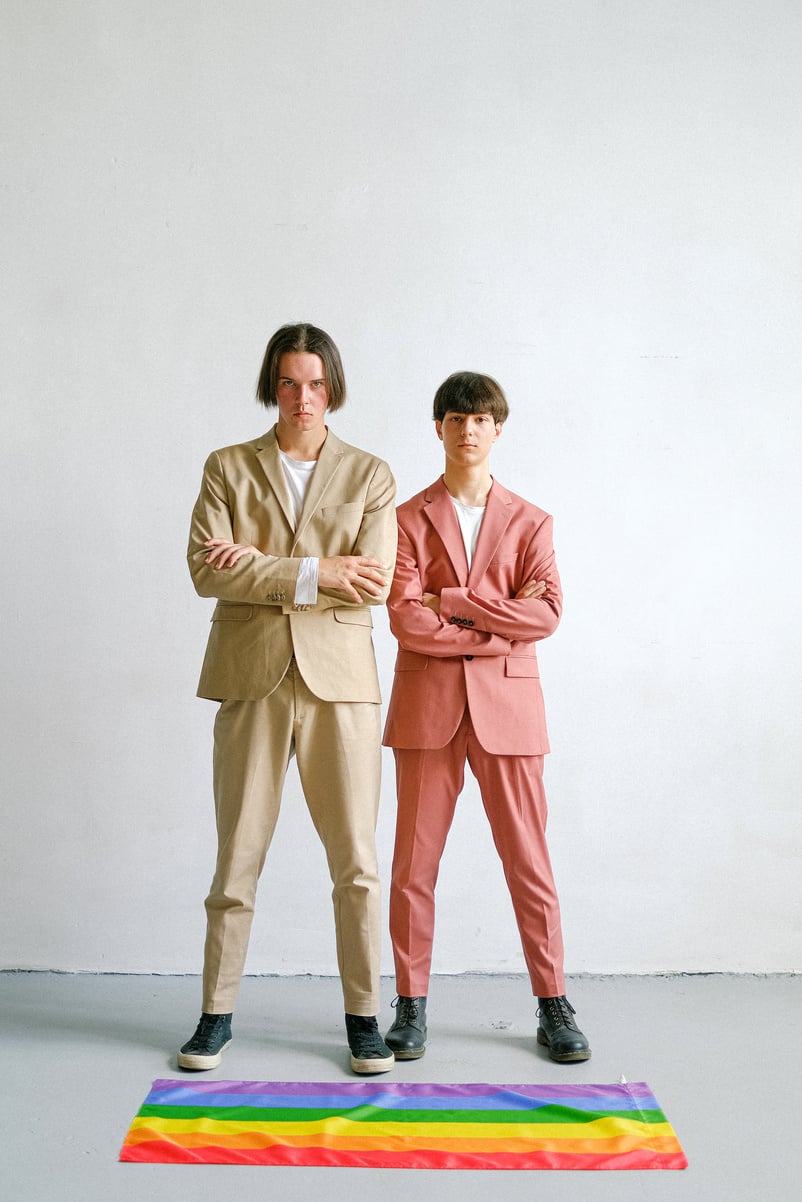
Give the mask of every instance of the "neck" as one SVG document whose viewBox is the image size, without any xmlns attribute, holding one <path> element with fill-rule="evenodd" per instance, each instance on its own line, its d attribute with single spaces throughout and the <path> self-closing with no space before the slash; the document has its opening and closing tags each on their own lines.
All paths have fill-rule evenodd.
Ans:
<svg viewBox="0 0 802 1202">
<path fill-rule="evenodd" d="M 310 461 L 318 459 L 328 434 L 326 426 L 308 431 L 298 431 L 278 423 L 276 427 L 276 437 L 279 449 L 291 458 L 301 461 Z"/>
<path fill-rule="evenodd" d="M 447 463 L 444 475 L 444 483 L 450 495 L 463 504 L 478 507 L 485 507 L 493 481 L 486 464 L 472 469 L 462 469 L 451 464 Z"/>
</svg>

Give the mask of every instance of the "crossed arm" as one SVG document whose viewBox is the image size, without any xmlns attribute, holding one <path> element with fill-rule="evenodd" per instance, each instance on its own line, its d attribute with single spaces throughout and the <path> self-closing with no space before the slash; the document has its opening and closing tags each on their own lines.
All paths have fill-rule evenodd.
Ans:
<svg viewBox="0 0 802 1202">
<path fill-rule="evenodd" d="M 545 581 L 538 581 L 534 580 L 524 584 L 515 595 L 515 599 L 536 598 L 544 596 L 548 587 Z M 439 616 L 440 612 L 440 595 L 435 593 L 423 592 L 422 604 L 431 609 Z"/>
<path fill-rule="evenodd" d="M 318 571 L 318 587 L 343 593 L 348 599 L 357 603 L 364 603 L 364 594 L 377 599 L 381 598 L 387 585 L 389 568 L 376 558 L 356 555 L 320 557 Z M 252 544 L 241 544 L 222 538 L 213 538 L 205 541 L 203 546 L 209 549 L 205 562 L 216 570 L 232 568 L 246 555 L 264 557 L 264 553 Z"/>
<path fill-rule="evenodd" d="M 274 555 L 252 543 L 235 538 L 235 521 L 229 496 L 229 484 L 217 453 L 213 453 L 206 462 L 201 490 L 193 512 L 187 561 L 198 594 L 223 600 L 280 605 L 291 610 L 301 561 L 300 556 Z M 389 590 L 396 545 L 395 484 L 387 465 L 379 462 L 366 489 L 362 519 L 353 554 L 319 557 L 317 609 L 333 606 L 374 604 L 383 602 Z M 254 523 L 247 522 L 250 534 Z"/>
<path fill-rule="evenodd" d="M 550 635 L 558 624 L 561 613 L 562 594 L 551 542 L 551 521 L 550 517 L 533 534 L 523 556 L 521 571 L 523 581 L 512 597 L 486 579 L 476 588 L 449 586 L 437 593 L 425 587 L 414 544 L 410 536 L 401 527 L 395 576 L 388 603 L 391 628 L 401 647 L 424 654 L 444 657 L 456 655 L 508 655 L 512 641 L 534 641 Z"/>
</svg>

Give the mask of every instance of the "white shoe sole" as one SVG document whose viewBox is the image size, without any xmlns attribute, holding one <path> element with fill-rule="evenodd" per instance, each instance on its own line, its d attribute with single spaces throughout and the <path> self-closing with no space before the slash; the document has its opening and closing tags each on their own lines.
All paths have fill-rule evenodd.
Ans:
<svg viewBox="0 0 802 1202">
<path fill-rule="evenodd" d="M 392 1054 L 388 1057 L 379 1058 L 361 1059 L 355 1057 L 351 1054 L 350 1061 L 352 1072 L 359 1074 L 375 1074 L 390 1071 L 394 1066 L 395 1062 L 395 1058 Z"/>
<path fill-rule="evenodd" d="M 211 1069 L 216 1067 L 220 1064 L 222 1057 L 222 1052 L 229 1046 L 232 1041 L 228 1040 L 221 1048 L 217 1054 L 209 1056 L 196 1055 L 179 1052 L 177 1055 L 177 1063 L 180 1068 L 201 1071 Z"/>
</svg>

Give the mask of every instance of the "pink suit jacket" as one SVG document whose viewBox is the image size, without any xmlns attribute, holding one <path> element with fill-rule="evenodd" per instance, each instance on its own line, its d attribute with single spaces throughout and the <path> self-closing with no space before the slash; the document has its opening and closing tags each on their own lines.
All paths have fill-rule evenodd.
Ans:
<svg viewBox="0 0 802 1202">
<path fill-rule="evenodd" d="M 476 736 L 484 749 L 494 754 L 540 755 L 550 751 L 535 643 L 553 632 L 561 617 L 562 593 L 552 543 L 552 517 L 493 481 L 470 570 L 454 507 L 442 478 L 398 508 L 399 541 L 397 563 L 388 602 L 391 629 L 399 645 L 384 737 L 385 745 L 398 748 L 434 749 L 445 746 L 456 732 L 467 704 Z M 543 598 L 515 600 L 516 591 L 532 579 L 546 581 L 547 591 Z M 421 602 L 425 591 L 441 595 L 440 616 Z"/>
</svg>

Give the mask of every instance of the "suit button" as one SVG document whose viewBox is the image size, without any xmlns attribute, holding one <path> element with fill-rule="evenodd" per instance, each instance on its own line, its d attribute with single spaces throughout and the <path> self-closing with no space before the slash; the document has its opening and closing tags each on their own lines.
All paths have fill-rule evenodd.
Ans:
<svg viewBox="0 0 802 1202">
<path fill-rule="evenodd" d="M 465 658 L 467 660 L 473 660 L 473 655 L 466 655 Z"/>
</svg>

